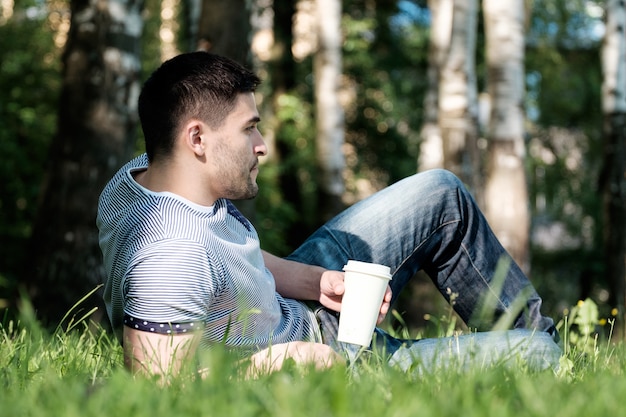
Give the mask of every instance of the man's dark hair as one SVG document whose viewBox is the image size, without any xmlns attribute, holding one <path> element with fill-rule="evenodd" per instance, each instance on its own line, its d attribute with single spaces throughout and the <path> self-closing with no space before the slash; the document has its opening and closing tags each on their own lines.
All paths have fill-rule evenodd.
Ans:
<svg viewBox="0 0 626 417">
<path fill-rule="evenodd" d="M 229 113 L 233 110 L 238 94 L 254 92 L 261 81 L 256 75 L 231 59 L 205 52 L 194 52 L 179 55 L 165 62 L 151 75 L 142 88 L 138 103 L 138 110 L 144 136 L 147 156 L 151 162 L 157 156 L 168 156 L 172 150 L 180 124 L 185 122 L 190 118 L 196 118 L 206 123 L 213 129 L 219 128 Z"/>
</svg>

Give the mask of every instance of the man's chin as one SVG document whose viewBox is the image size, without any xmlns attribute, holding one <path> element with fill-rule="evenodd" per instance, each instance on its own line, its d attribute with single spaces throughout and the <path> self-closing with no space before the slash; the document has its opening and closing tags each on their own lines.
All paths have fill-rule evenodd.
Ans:
<svg viewBox="0 0 626 417">
<path fill-rule="evenodd" d="M 259 191 L 258 186 L 251 189 L 246 192 L 246 193 L 239 196 L 235 198 L 230 198 L 230 200 L 235 201 L 239 201 L 252 200 L 256 198 L 258 194 Z"/>
</svg>

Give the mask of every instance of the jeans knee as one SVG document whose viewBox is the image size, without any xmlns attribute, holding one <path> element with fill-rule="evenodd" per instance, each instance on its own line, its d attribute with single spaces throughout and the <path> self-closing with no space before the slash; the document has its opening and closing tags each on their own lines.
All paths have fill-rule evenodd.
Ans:
<svg viewBox="0 0 626 417">
<path fill-rule="evenodd" d="M 461 181 L 454 173 L 450 171 L 445 169 L 438 168 L 423 172 L 423 174 L 431 177 L 433 181 L 437 183 L 441 186 L 447 188 L 459 188 L 464 189 L 465 187 Z"/>
</svg>

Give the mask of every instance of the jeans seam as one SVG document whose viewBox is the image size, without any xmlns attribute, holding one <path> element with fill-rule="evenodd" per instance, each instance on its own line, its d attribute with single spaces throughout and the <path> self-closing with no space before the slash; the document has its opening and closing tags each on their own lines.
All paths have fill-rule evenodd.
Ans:
<svg viewBox="0 0 626 417">
<path fill-rule="evenodd" d="M 323 225 L 321 228 L 327 231 L 328 234 L 336 244 L 341 250 L 344 254 L 345 256 L 349 258 L 351 256 L 349 251 L 342 244 L 340 240 L 336 238 L 335 233 L 334 235 L 333 230 L 326 225 Z"/>
<path fill-rule="evenodd" d="M 494 295 L 498 302 L 501 306 L 503 308 L 504 312 L 508 312 L 508 308 L 502 300 L 500 295 L 496 293 L 490 283 L 485 277 L 475 264 L 471 256 L 464 243 L 461 241 L 461 247 L 463 251 L 467 257 L 472 267 L 477 273 L 480 277 L 488 289 L 491 294 Z"/>
<path fill-rule="evenodd" d="M 446 222 L 441 224 L 424 239 L 416 246 L 409 256 L 405 257 L 398 267 L 397 270 L 401 269 L 404 265 L 415 253 L 421 249 L 424 244 L 441 230 L 441 229 L 454 223 L 460 223 L 461 221 L 459 218 L 454 220 L 450 220 Z M 420 265 L 420 269 L 423 269 L 423 266 Z"/>
</svg>

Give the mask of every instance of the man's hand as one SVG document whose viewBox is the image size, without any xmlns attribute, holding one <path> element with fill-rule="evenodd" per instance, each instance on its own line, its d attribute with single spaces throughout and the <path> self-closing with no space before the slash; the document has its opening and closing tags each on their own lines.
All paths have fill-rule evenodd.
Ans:
<svg viewBox="0 0 626 417">
<path fill-rule="evenodd" d="M 341 311 L 341 301 L 345 292 L 344 279 L 344 272 L 339 271 L 327 270 L 322 275 L 320 281 L 320 303 L 331 310 L 337 311 Z M 391 288 L 388 286 L 381 306 L 377 323 L 381 323 L 384 319 L 389 310 L 392 297 L 392 293 Z"/>
<path fill-rule="evenodd" d="M 264 259 L 267 267 L 272 273 L 275 279 L 277 292 L 284 297 L 302 300 L 316 300 L 326 307 L 334 311 L 340 311 L 342 298 L 345 290 L 344 283 L 344 271 L 327 270 L 319 266 L 309 265 L 277 257 L 263 250 Z M 392 295 L 390 287 L 388 286 L 379 314 L 378 323 L 382 322 L 389 310 Z"/>
<path fill-rule="evenodd" d="M 331 348 L 329 346 L 319 343 L 296 341 L 294 342 L 284 343 L 271 346 L 253 355 L 250 359 L 246 374 L 247 377 L 253 377 L 273 372 L 281 369 L 286 359 L 292 359 L 297 365 L 314 365 L 316 369 L 325 369 L 337 363 L 343 363 L 344 359 Z"/>
</svg>

